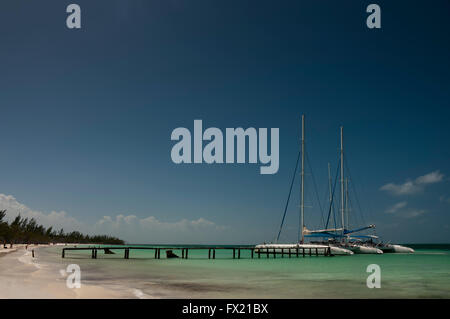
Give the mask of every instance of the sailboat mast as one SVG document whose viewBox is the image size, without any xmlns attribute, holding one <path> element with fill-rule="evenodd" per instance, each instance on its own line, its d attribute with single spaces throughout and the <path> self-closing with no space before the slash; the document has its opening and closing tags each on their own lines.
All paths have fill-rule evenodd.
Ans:
<svg viewBox="0 0 450 319">
<path fill-rule="evenodd" d="M 332 198 L 333 194 L 332 193 L 332 186 L 331 171 L 331 167 L 329 162 L 328 164 L 328 170 L 329 188 L 329 201 L 330 203 L 331 215 L 335 216 L 334 215 L 333 211 Z"/>
<path fill-rule="evenodd" d="M 302 115 L 302 131 L 301 152 L 301 156 L 302 154 L 301 163 L 301 207 L 300 211 L 301 217 L 301 221 L 300 225 L 301 231 L 301 243 L 305 242 L 304 241 L 304 234 L 303 230 L 304 226 L 304 173 L 305 145 L 305 117 L 306 116 Z"/>
<path fill-rule="evenodd" d="M 343 128 L 341 125 L 340 130 L 340 139 L 341 143 L 340 154 L 340 170 L 341 180 L 340 178 L 341 186 L 341 224 L 343 229 L 342 234 L 344 234 L 344 230 L 345 226 L 344 221 L 344 160 L 343 141 Z"/>
<path fill-rule="evenodd" d="M 349 198 L 348 187 L 348 178 L 346 178 L 345 181 L 345 202 L 346 220 L 346 229 L 349 229 L 349 211 L 348 202 Z"/>
</svg>

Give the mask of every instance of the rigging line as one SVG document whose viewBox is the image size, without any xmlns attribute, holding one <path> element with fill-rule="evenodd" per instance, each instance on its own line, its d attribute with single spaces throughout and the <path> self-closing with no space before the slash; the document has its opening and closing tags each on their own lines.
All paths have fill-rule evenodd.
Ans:
<svg viewBox="0 0 450 319">
<path fill-rule="evenodd" d="M 282 229 L 285 219 L 286 213 L 288 208 L 289 202 L 291 196 L 292 190 L 296 175 L 298 167 L 298 165 L 301 153 L 301 150 L 299 150 L 298 154 L 295 168 L 290 186 L 290 188 L 286 203 L 282 219 L 279 231 L 277 237 L 277 242 L 278 242 Z"/>
<path fill-rule="evenodd" d="M 353 203 L 350 196 L 348 199 L 349 203 L 349 208 L 351 212 L 353 209 Z M 354 223 L 354 227 L 357 227 L 359 219 L 358 216 L 354 219 L 355 225 Z M 361 214 L 359 214 L 361 218 L 362 225 L 367 225 L 363 218 Z M 364 230 L 367 231 L 367 230 L 368 229 Z M 351 216 L 353 216 L 352 214 Z"/>
<path fill-rule="evenodd" d="M 323 202 L 326 203 L 329 201 L 329 188 L 328 183 L 329 183 L 327 180 L 327 186 L 324 192 L 324 194 L 323 198 L 324 198 Z M 325 221 L 323 221 L 323 225 L 322 223 L 321 228 L 325 226 Z M 324 209 L 326 209 L 325 207 L 324 205 Z"/>
<path fill-rule="evenodd" d="M 332 208 L 333 214 L 334 228 L 337 229 L 336 211 L 337 208 L 336 207 L 336 202 L 334 200 L 334 192 L 333 190 L 333 195 L 332 200 L 333 198 L 332 206 L 333 206 Z M 338 198 L 337 207 L 341 206 L 339 204 L 339 202 L 340 198 Z M 336 182 L 337 180 L 337 176 L 339 175 L 336 175 Z"/>
<path fill-rule="evenodd" d="M 333 217 L 335 220 L 335 216 L 334 195 L 336 187 L 336 185 L 339 169 L 340 160 L 339 158 L 338 162 L 336 174 L 332 193 L 330 205 L 327 220 L 325 227 L 326 230 L 328 227 L 330 217 L 332 208 L 333 206 Z M 335 221 L 335 227 L 336 225 L 336 219 Z"/>
<path fill-rule="evenodd" d="M 367 225 L 367 224 L 364 217 L 362 209 L 355 191 L 355 187 L 353 187 L 353 183 L 353 181 L 351 177 L 350 178 L 350 183 L 352 186 L 352 187 L 349 187 L 352 189 L 354 196 L 355 194 L 356 203 L 358 207 L 358 212 L 360 213 L 355 216 L 362 221 L 362 225 Z M 351 198 L 349 195 L 349 202 L 352 203 Z M 353 215 L 355 215 L 354 213 Z"/>
<path fill-rule="evenodd" d="M 350 212 L 353 211 L 353 203 L 349 195 L 348 200 L 349 203 L 348 208 L 350 211 Z M 355 227 L 357 227 L 356 225 L 358 224 L 358 220 L 359 219 L 355 218 L 351 220 L 355 222 Z M 352 218 L 354 216 L 350 214 L 349 214 L 349 220 L 351 215 Z M 348 220 L 348 224 L 350 225 L 350 223 Z M 349 227 L 350 229 L 353 227 Z"/>
<path fill-rule="evenodd" d="M 322 224 L 324 223 L 323 212 L 323 211 L 319 196 L 315 179 L 310 159 L 309 160 L 308 152 L 305 152 L 307 163 L 311 171 L 311 174 L 313 182 L 315 192 L 321 214 L 321 218 Z"/>
<path fill-rule="evenodd" d="M 364 217 L 360 214 L 358 214 L 354 220 L 355 224 L 354 223 L 354 227 L 357 227 L 359 219 L 360 221 L 361 219 L 362 224 L 360 225 L 367 225 L 367 224 L 363 218 Z M 348 198 L 349 202 L 349 208 L 351 212 L 353 209 L 353 203 L 351 199 L 351 197 Z M 358 215 L 360 215 L 359 217 L 358 219 Z M 367 231 L 366 229 L 365 231 Z"/>
<path fill-rule="evenodd" d="M 363 224 L 367 224 L 366 223 L 365 219 L 363 215 L 363 211 L 360 204 L 358 195 L 357 195 L 356 191 L 356 187 L 351 187 L 355 196 L 356 202 L 358 206 L 361 217 Z M 344 164 L 346 167 L 352 185 L 354 184 L 352 176 L 346 160 L 344 157 Z"/>
<path fill-rule="evenodd" d="M 337 209 L 333 209 L 334 224 L 334 228 L 337 229 L 338 225 L 337 227 L 336 210 Z M 337 206 L 339 207 L 341 206 L 340 201 L 341 203 L 340 195 L 338 198 Z M 339 213 L 339 210 L 338 211 Z"/>
<path fill-rule="evenodd" d="M 326 230 L 328 227 L 329 221 L 331 213 L 332 210 L 333 212 L 333 217 L 335 225 L 335 229 L 336 227 L 336 219 L 335 214 L 336 212 L 334 198 L 334 194 L 336 189 L 338 174 L 339 170 L 339 166 L 340 160 L 338 160 L 337 170 L 336 172 L 334 184 L 332 192 L 330 206 L 328 214 L 327 222 L 325 228 Z"/>
</svg>

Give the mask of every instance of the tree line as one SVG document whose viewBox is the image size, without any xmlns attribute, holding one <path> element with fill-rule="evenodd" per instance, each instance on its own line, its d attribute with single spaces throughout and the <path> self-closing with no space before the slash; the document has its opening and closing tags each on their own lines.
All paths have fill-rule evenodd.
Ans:
<svg viewBox="0 0 450 319">
<path fill-rule="evenodd" d="M 89 236 L 76 231 L 65 233 L 63 229 L 56 231 L 51 227 L 47 228 L 42 225 L 38 224 L 34 218 L 24 218 L 19 215 L 11 222 L 9 223 L 5 220 L 6 210 L 0 210 L 0 242 L 6 247 L 7 243 L 11 245 L 16 244 L 38 244 L 61 243 L 86 243 L 109 244 L 124 244 L 124 241 L 118 238 L 106 235 L 95 235 Z"/>
</svg>

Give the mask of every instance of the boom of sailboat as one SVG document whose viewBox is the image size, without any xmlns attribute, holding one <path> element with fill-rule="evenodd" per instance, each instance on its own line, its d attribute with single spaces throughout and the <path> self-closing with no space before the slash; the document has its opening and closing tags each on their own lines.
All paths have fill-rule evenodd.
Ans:
<svg viewBox="0 0 450 319">
<path fill-rule="evenodd" d="M 278 242 L 284 220 L 284 216 L 276 242 L 260 244 L 255 246 L 256 251 L 273 251 L 273 253 L 282 253 L 287 249 L 290 254 L 292 250 L 310 250 L 308 252 L 328 249 L 331 255 L 375 254 L 392 253 L 414 253 L 413 249 L 405 246 L 394 244 L 379 242 L 378 236 L 374 235 L 358 235 L 357 233 L 370 229 L 374 229 L 377 227 L 372 224 L 353 229 L 349 229 L 348 188 L 348 179 L 345 179 L 344 162 L 343 126 L 340 127 L 340 199 L 340 227 L 328 228 L 328 220 L 324 229 L 310 230 L 305 226 L 304 214 L 305 174 L 305 116 L 302 114 L 302 125 L 301 148 L 301 166 L 300 209 L 299 241 L 296 243 L 289 243 L 283 244 Z M 333 199 L 331 187 L 330 165 L 328 165 L 329 181 L 330 205 L 329 213 L 331 213 L 333 208 L 332 203 Z M 305 237 L 311 239 L 309 243 L 305 243 Z M 284 213 L 286 214 L 287 205 Z M 290 197 L 289 192 L 288 202 Z M 292 189 L 293 179 L 291 186 Z"/>
</svg>

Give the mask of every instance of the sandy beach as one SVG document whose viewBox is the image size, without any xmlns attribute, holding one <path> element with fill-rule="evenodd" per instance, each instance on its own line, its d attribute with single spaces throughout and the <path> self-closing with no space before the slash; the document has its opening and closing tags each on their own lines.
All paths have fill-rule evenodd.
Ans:
<svg viewBox="0 0 450 319">
<path fill-rule="evenodd" d="M 30 244 L 26 250 L 25 245 L 19 244 L 10 249 L 0 248 L 0 298 L 5 299 L 24 299 L 37 298 L 52 299 L 101 298 L 133 298 L 133 293 L 127 294 L 97 286 L 83 284 L 80 288 L 67 288 L 66 283 L 66 279 L 60 272 L 60 270 L 48 264 L 37 263 L 35 258 L 32 257 L 32 251 L 34 248 L 36 256 L 45 245 L 34 246 Z"/>
<path fill-rule="evenodd" d="M 109 254 L 99 251 L 98 259 L 92 259 L 90 251 L 72 251 L 61 259 L 61 247 L 29 246 L 27 251 L 23 246 L 17 245 L 14 249 L 2 253 L 0 259 L 0 298 L 84 299 L 88 298 L 107 299 L 187 298 L 281 298 L 448 298 L 450 292 L 448 275 L 449 245 L 415 245 L 415 254 L 387 254 L 379 255 L 361 254 L 349 257 L 264 258 L 254 259 L 244 253 L 239 261 L 232 259 L 227 251 L 223 250 L 217 253 L 216 260 L 207 259 L 207 251 L 193 250 L 189 259 L 155 259 L 152 252 L 141 250 L 133 251 L 130 259 L 123 259 L 123 253 Z M 374 263 L 378 263 L 383 270 L 382 289 L 368 289 L 366 285 L 367 274 L 366 266 Z M 69 275 L 68 265 L 77 264 L 81 270 L 81 288 L 70 288 L 65 284 Z M 32 250 L 36 252 L 32 259 Z"/>
</svg>

